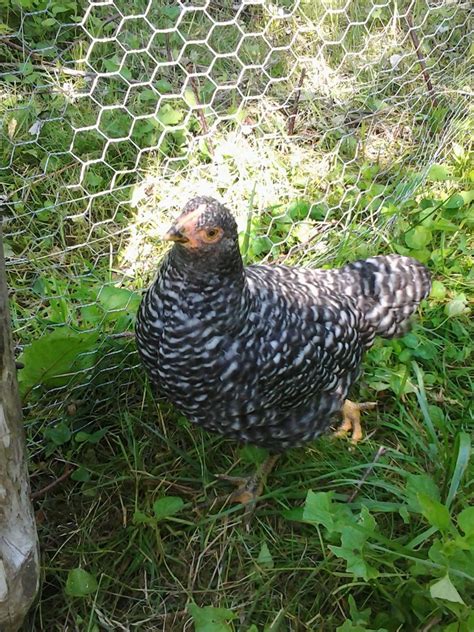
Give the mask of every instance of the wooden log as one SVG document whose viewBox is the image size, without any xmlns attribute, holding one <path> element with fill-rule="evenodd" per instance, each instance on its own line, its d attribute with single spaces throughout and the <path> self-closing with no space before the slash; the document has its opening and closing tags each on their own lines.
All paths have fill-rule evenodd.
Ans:
<svg viewBox="0 0 474 632">
<path fill-rule="evenodd" d="M 30 497 L 30 490 L 27 465 L 25 455 L 25 439 L 22 421 L 22 413 L 18 391 L 11 333 L 7 286 L 2 241 L 1 214 L 0 217 L 0 632 L 18 632 L 38 591 L 39 579 L 39 549 L 34 515 Z"/>
</svg>

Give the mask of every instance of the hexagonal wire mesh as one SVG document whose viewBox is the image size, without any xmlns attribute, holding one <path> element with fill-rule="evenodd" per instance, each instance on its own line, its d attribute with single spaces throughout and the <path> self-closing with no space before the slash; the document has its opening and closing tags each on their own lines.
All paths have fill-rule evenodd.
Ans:
<svg viewBox="0 0 474 632">
<path fill-rule="evenodd" d="M 95 405 L 115 398 L 118 384 L 127 385 L 136 360 L 131 342 L 119 337 L 129 327 L 139 291 L 155 268 L 162 251 L 157 237 L 163 222 L 195 193 L 210 193 L 223 199 L 238 215 L 244 227 L 249 209 L 253 209 L 248 257 L 314 265 L 333 259 L 348 239 L 357 254 L 385 237 L 399 204 L 416 192 L 430 168 L 463 132 L 469 98 L 467 53 L 471 28 L 469 3 L 446 0 L 292 0 L 200 0 L 173 2 L 166 0 L 107 0 L 82 4 L 74 0 L 13 0 L 0 31 L 3 127 L 0 171 L 8 203 L 5 244 L 11 288 L 14 329 L 20 348 L 43 337 L 45 354 L 53 347 L 59 359 L 55 372 L 40 366 L 22 387 L 45 416 L 56 419 L 61 408 L 93 389 Z"/>
</svg>

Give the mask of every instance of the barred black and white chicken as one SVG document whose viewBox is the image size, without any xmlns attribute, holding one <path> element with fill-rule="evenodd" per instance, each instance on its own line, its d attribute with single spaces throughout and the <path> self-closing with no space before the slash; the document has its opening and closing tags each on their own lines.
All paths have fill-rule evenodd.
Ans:
<svg viewBox="0 0 474 632">
<path fill-rule="evenodd" d="M 210 431 L 265 447 L 276 453 L 312 440 L 327 430 L 338 416 L 343 418 L 342 429 L 347 431 L 352 425 L 353 439 L 360 438 L 359 406 L 346 399 L 349 389 L 359 375 L 362 356 L 377 335 L 388 338 L 402 334 L 408 328 L 410 317 L 430 290 L 430 276 L 426 268 L 414 259 L 398 255 L 380 256 L 354 262 L 333 270 L 282 266 L 252 265 L 244 267 L 239 250 L 236 223 L 228 209 L 211 197 L 196 197 L 188 203 L 165 237 L 174 243 L 141 303 L 136 328 L 138 350 L 152 382 L 193 422 Z"/>
</svg>

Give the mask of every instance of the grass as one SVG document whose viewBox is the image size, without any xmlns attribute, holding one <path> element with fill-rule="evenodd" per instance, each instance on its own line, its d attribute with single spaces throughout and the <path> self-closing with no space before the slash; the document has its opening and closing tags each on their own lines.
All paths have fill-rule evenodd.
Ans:
<svg viewBox="0 0 474 632">
<path fill-rule="evenodd" d="M 12 319 L 23 369 L 19 375 L 24 400 L 32 485 L 43 560 L 41 593 L 25 627 L 26 631 L 181 630 L 228 632 L 422 630 L 467 632 L 473 628 L 473 473 L 470 452 L 472 377 L 472 140 L 467 98 L 469 60 L 467 11 L 455 5 L 430 7 L 420 0 L 410 4 L 428 71 L 436 89 L 435 104 L 427 91 L 403 16 L 409 5 L 331 2 L 278 3 L 245 7 L 237 19 L 229 1 L 184 12 L 157 0 L 143 19 L 147 3 L 116 2 L 117 18 L 108 5 L 91 5 L 87 16 L 75 1 L 23 0 L 10 6 L 3 29 L 1 110 L 3 116 L 0 181 L 9 200 L 5 246 L 9 262 Z M 241 508 L 221 501 L 227 490 L 214 474 L 249 472 L 264 458 L 262 451 L 237 445 L 194 428 L 164 401 L 155 401 L 138 363 L 130 332 L 139 299 L 164 252 L 158 236 L 171 213 L 199 191 L 221 196 L 237 213 L 246 260 L 332 267 L 360 257 L 387 252 L 409 253 L 429 265 L 436 282 L 412 332 L 400 340 L 377 342 L 367 355 L 354 398 L 379 401 L 377 411 L 365 414 L 367 437 L 357 447 L 327 438 L 285 454 L 272 475 L 249 532 L 240 524 Z M 302 67 L 306 70 L 293 137 L 286 135 Z"/>
</svg>

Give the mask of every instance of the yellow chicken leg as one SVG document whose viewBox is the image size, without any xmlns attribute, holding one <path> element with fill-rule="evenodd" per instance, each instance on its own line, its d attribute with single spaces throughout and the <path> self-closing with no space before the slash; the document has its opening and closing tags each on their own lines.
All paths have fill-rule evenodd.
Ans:
<svg viewBox="0 0 474 632">
<path fill-rule="evenodd" d="M 346 436 L 348 432 L 351 432 L 351 443 L 356 444 L 362 439 L 363 435 L 360 417 L 360 411 L 372 409 L 377 406 L 376 402 L 355 403 L 349 400 L 345 400 L 342 409 L 342 415 L 343 419 L 342 423 L 338 429 L 334 434 L 335 437 Z"/>
<path fill-rule="evenodd" d="M 272 454 L 259 467 L 256 473 L 251 476 L 245 477 L 237 477 L 225 475 L 218 475 L 218 479 L 230 482 L 239 488 L 231 494 L 230 498 L 231 502 L 236 503 L 243 504 L 245 508 L 244 515 L 244 524 L 248 527 L 257 501 L 263 491 L 264 485 L 269 474 L 274 467 L 280 456 L 279 454 Z"/>
</svg>

